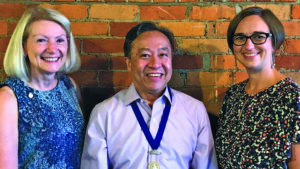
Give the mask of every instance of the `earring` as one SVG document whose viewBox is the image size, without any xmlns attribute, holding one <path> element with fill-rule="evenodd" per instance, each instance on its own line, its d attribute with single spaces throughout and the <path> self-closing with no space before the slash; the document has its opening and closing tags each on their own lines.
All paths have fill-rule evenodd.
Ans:
<svg viewBox="0 0 300 169">
<path fill-rule="evenodd" d="M 274 53 L 271 58 L 271 68 L 272 70 L 275 66 L 275 58 Z"/>
</svg>

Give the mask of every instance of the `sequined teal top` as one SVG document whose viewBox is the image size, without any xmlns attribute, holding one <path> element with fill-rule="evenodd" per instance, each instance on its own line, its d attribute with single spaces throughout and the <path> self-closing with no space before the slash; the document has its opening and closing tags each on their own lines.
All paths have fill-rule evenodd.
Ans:
<svg viewBox="0 0 300 169">
<path fill-rule="evenodd" d="M 49 91 L 38 91 L 28 86 L 21 80 L 17 78 L 7 78 L 2 85 L 10 87 L 14 92 L 17 98 L 19 114 L 18 121 L 19 138 L 18 147 L 18 164 L 20 169 L 76 169 L 80 168 L 80 158 L 82 149 L 84 132 L 84 125 L 83 116 L 76 96 L 76 92 L 72 83 L 68 77 L 64 76 L 59 79 L 57 87 Z"/>
</svg>

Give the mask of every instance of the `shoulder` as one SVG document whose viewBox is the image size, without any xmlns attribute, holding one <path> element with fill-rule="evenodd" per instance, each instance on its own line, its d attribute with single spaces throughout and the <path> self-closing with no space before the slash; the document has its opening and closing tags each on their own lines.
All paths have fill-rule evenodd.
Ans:
<svg viewBox="0 0 300 169">
<path fill-rule="evenodd" d="M 110 109 L 117 108 L 118 108 L 126 106 L 126 95 L 127 89 L 123 89 L 114 95 L 110 97 L 95 105 L 93 112 L 100 112 L 104 111 L 108 112 L 112 110 Z"/>
<path fill-rule="evenodd" d="M 63 82 L 66 87 L 67 85 L 67 88 L 73 88 L 77 89 L 78 87 L 74 79 L 68 76 L 64 75 L 60 77 L 59 76 L 59 81 L 62 81 Z"/>
<path fill-rule="evenodd" d="M 198 109 L 198 110 L 200 109 L 205 110 L 206 113 L 206 110 L 204 105 L 203 102 L 191 96 L 180 91 L 178 91 L 174 89 L 172 89 L 173 100 L 176 105 L 181 104 L 185 107 L 186 107 L 191 110 L 194 109 Z"/>
<path fill-rule="evenodd" d="M 1 110 L 0 112 L 4 111 L 5 109 L 9 110 L 15 107 L 17 107 L 17 100 L 15 95 L 12 89 L 7 86 L 4 86 L 0 88 L 0 110 Z M 4 103 L 6 104 L 3 104 Z"/>
</svg>

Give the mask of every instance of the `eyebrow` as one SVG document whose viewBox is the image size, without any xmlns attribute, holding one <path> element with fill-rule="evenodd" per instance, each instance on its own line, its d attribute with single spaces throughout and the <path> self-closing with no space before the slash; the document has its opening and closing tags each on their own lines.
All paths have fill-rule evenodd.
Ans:
<svg viewBox="0 0 300 169">
<path fill-rule="evenodd" d="M 250 35 L 250 36 L 254 34 L 265 33 L 269 33 L 269 32 L 255 31 Z M 243 33 L 236 33 L 238 34 L 234 34 L 234 36 L 246 35 Z"/>
<path fill-rule="evenodd" d="M 32 37 L 41 36 L 47 38 L 48 38 L 48 36 L 41 34 L 33 34 Z M 67 35 L 66 34 L 62 34 L 57 36 L 54 38 L 67 37 Z"/>
</svg>

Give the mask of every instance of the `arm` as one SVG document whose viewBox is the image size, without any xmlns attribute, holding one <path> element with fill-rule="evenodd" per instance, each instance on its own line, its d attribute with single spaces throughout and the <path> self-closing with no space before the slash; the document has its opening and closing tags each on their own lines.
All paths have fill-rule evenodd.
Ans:
<svg viewBox="0 0 300 169">
<path fill-rule="evenodd" d="M 213 137 L 211 131 L 210 122 L 205 108 L 203 104 L 200 112 L 198 117 L 200 126 L 197 138 L 197 142 L 196 149 L 195 149 L 191 165 L 191 168 L 196 169 L 200 169 L 204 168 L 209 169 L 218 169 L 218 167 L 215 150 Z"/>
<path fill-rule="evenodd" d="M 73 84 L 76 91 L 76 95 L 80 106 L 83 113 L 84 114 L 85 113 L 84 110 L 84 106 L 82 97 L 81 92 L 79 87 L 76 83 L 75 80 L 70 77 L 69 77 L 72 82 L 72 84 Z"/>
<path fill-rule="evenodd" d="M 105 124 L 106 118 L 103 111 L 106 109 L 101 109 L 99 105 L 96 105 L 92 112 L 86 132 L 81 162 L 81 169 L 97 169 L 95 168 L 102 169 L 108 169 L 108 147 L 106 139 L 107 138 L 106 131 L 106 127 L 104 127 L 108 125 Z"/>
<path fill-rule="evenodd" d="M 3 169 L 17 169 L 18 167 L 18 117 L 17 100 L 12 90 L 9 88 L 5 86 L 5 87 L 0 88 L 0 168 Z"/>
<path fill-rule="evenodd" d="M 295 169 L 299 168 L 300 164 L 300 143 L 294 143 L 291 148 L 292 152 L 291 155 L 292 153 L 290 160 L 289 158 L 288 165 L 289 169 Z"/>
</svg>

